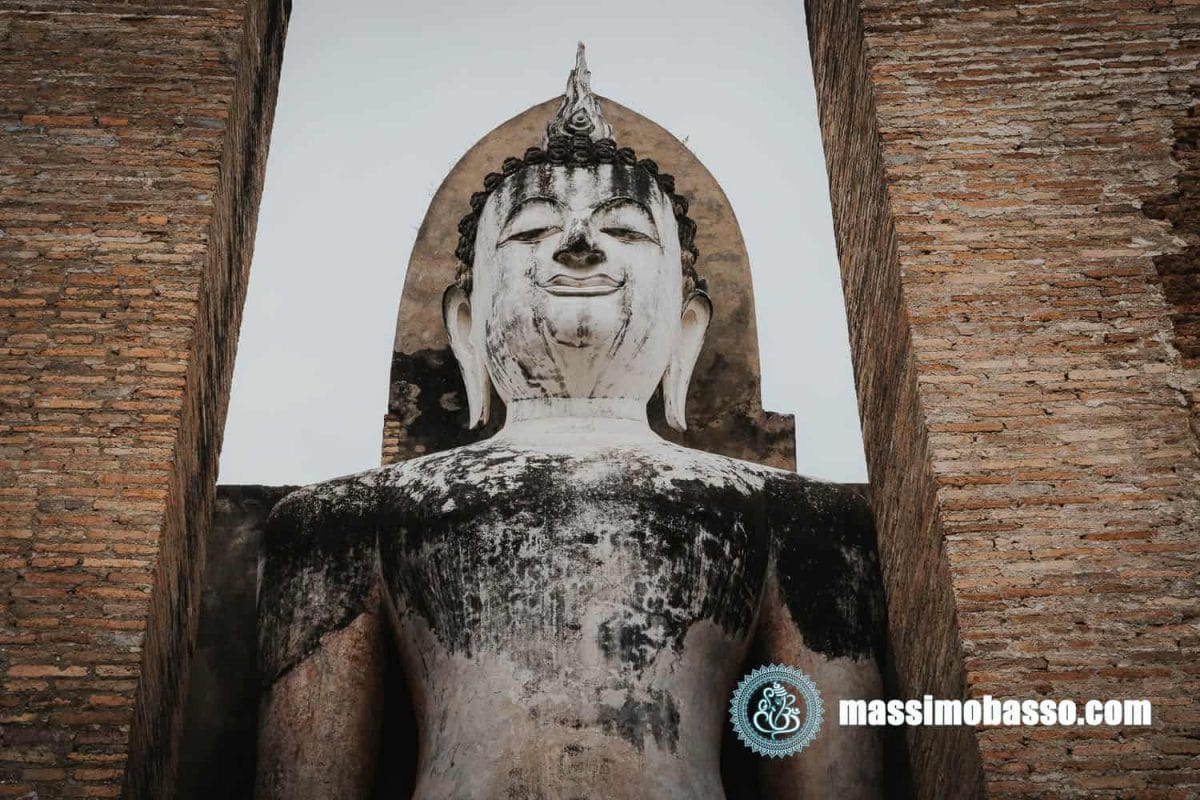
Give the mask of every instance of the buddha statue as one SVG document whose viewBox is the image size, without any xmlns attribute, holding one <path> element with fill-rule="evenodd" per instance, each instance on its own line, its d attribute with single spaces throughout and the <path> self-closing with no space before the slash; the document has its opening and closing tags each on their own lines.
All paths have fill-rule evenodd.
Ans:
<svg viewBox="0 0 1200 800">
<path fill-rule="evenodd" d="M 834 484 L 669 443 L 650 430 L 646 406 L 660 386 L 668 424 L 684 429 L 689 383 L 714 307 L 696 267 L 695 227 L 671 177 L 616 143 L 590 88 L 581 50 L 559 113 L 549 124 L 545 141 L 488 176 L 460 225 L 459 272 L 445 293 L 442 318 L 465 385 L 471 426 L 486 424 L 494 390 L 505 406 L 505 423 L 492 438 L 299 489 L 276 506 L 267 525 L 260 568 L 259 655 L 263 683 L 256 796 L 261 800 L 312 798 L 351 800 L 372 797 L 384 690 L 408 693 L 418 730 L 415 800 L 518 798 L 723 800 L 721 754 L 732 690 L 749 667 L 770 662 L 793 665 L 810 674 L 827 699 L 878 697 L 879 580 L 871 537 L 834 535 L 832 513 L 866 513 L 861 498 Z M 791 759 L 760 759 L 763 797 L 880 797 L 881 751 L 876 732 L 827 721 L 816 742 Z M 402 686 L 384 686 L 389 648 L 402 668 Z"/>
</svg>

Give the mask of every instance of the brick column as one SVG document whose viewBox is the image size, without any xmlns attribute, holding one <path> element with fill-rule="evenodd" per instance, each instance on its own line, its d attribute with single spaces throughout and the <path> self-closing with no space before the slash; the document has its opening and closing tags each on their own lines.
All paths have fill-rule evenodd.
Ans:
<svg viewBox="0 0 1200 800">
<path fill-rule="evenodd" d="M 808 3 L 809 27 L 864 430 L 900 681 L 907 695 L 1152 699 L 1156 719 L 1153 728 L 912 729 L 908 738 L 921 797 L 994 796 L 1188 797 L 1200 791 L 1197 600 L 1197 441 L 1188 424 L 1196 370 L 1176 349 L 1191 317 L 1174 297 L 1195 302 L 1197 207 L 1178 194 L 1189 170 L 1181 143 L 1194 128 L 1200 6 L 1166 2 L 1015 3 L 834 1 Z M 1164 297 L 1160 268 L 1174 276 Z"/>
<path fill-rule="evenodd" d="M 288 12 L 284 0 L 212 0 L 190 3 L 53 1 L 0 4 L 0 459 L 0 712 L 0 797 L 169 797 L 188 653 L 194 636 L 204 525 L 210 517 L 213 488 Z"/>
</svg>

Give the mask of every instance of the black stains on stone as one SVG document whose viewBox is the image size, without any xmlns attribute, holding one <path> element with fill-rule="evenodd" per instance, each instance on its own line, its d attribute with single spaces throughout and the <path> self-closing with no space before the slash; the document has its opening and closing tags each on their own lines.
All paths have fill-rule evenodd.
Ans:
<svg viewBox="0 0 1200 800">
<path fill-rule="evenodd" d="M 536 643 L 559 641 L 583 629 L 589 601 L 600 591 L 620 593 L 620 613 L 601 623 L 597 644 L 624 669 L 641 672 L 665 649 L 679 650 L 694 623 L 710 619 L 734 639 L 748 635 L 764 585 L 770 547 L 759 495 L 696 481 L 664 481 L 666 467 L 632 451 L 613 451 L 608 470 L 597 477 L 596 460 L 484 446 L 435 456 L 423 463 L 421 472 L 439 477 L 436 487 L 416 483 L 389 490 L 397 494 L 386 506 L 401 510 L 380 523 L 380 554 L 385 579 L 398 605 L 420 616 L 449 651 L 470 655 L 483 650 L 504 650 L 534 670 L 542 664 Z M 514 653 L 514 643 L 534 644 Z"/>
<path fill-rule="evenodd" d="M 317 648 L 320 637 L 345 626 L 366 610 L 374 576 L 376 530 L 371 512 L 379 506 L 372 486 L 352 476 L 292 492 L 274 508 L 266 524 L 262 540 L 258 622 L 259 677 L 266 688 Z"/>
<path fill-rule="evenodd" d="M 520 371 L 522 376 L 530 386 L 540 386 L 541 380 L 531 372 L 527 364 L 523 361 L 517 359 L 516 363 Z M 535 310 L 534 319 L 535 324 L 545 321 Z"/>
<path fill-rule="evenodd" d="M 651 693 L 650 700 L 638 700 L 630 693 L 620 708 L 607 707 L 601 708 L 599 720 L 604 731 L 618 736 L 634 745 L 640 751 L 644 751 L 647 737 L 651 737 L 660 748 L 675 752 L 678 743 L 680 717 L 677 705 L 669 693 L 656 691 Z"/>
<path fill-rule="evenodd" d="M 665 634 L 666 620 L 661 617 L 657 620 L 658 624 L 651 620 L 644 623 L 635 622 L 627 611 L 618 618 L 608 620 L 599 627 L 599 645 L 606 656 L 620 663 L 629 665 L 636 671 L 641 672 L 655 656 L 667 643 Z"/>
<path fill-rule="evenodd" d="M 260 662 L 268 682 L 312 651 L 321 635 L 344 625 L 364 610 L 372 585 L 377 547 L 385 586 L 403 617 L 418 616 L 448 651 L 471 658 L 498 652 L 536 675 L 552 675 L 560 668 L 555 647 L 589 635 L 611 662 L 626 700 L 619 707 L 596 705 L 600 727 L 641 749 L 650 741 L 673 751 L 678 739 L 679 712 L 673 697 L 631 689 L 662 654 L 680 650 L 689 631 L 700 622 L 713 622 L 733 640 L 750 636 L 773 552 L 784 599 L 808 646 L 831 657 L 868 655 L 882 648 L 883 606 L 870 512 L 855 490 L 695 453 L 674 466 L 657 451 L 623 447 L 585 456 L 520 449 L 492 441 L 433 455 L 412 463 L 307 488 L 288 496 L 274 511 L 266 528 L 260 616 Z M 762 489 L 738 482 L 739 469 L 765 477 Z M 612 603 L 606 617 L 591 617 L 598 595 Z"/>
<path fill-rule="evenodd" d="M 208 533 L 198 636 L 189 673 L 189 686 L 174 798 L 181 800 L 220 797 L 250 797 L 253 793 L 257 720 L 258 689 L 255 642 L 257 565 L 262 527 L 275 503 L 297 487 L 243 486 L 218 486 L 212 524 Z"/>
<path fill-rule="evenodd" d="M 795 465 L 795 431 L 792 416 L 763 411 L 757 407 L 757 401 L 731 406 L 720 401 L 742 391 L 742 386 L 757 382 L 757 378 L 718 354 L 709 357 L 707 347 L 692 379 L 687 406 L 688 429 L 684 431 L 675 430 L 666 423 L 660 386 L 648 405 L 648 415 L 652 429 L 662 438 L 685 447 L 723 455 L 728 457 L 790 469 Z"/>
<path fill-rule="evenodd" d="M 435 452 L 479 441 L 493 435 L 504 422 L 504 404 L 493 394 L 491 405 L 491 419 L 484 427 L 474 430 L 468 430 L 468 405 L 459 367 L 447 345 L 441 349 L 424 349 L 411 354 L 395 352 L 392 361 L 389 392 L 389 413 L 403 422 L 405 457 Z"/>
<path fill-rule="evenodd" d="M 646 169 L 613 166 L 612 173 L 612 196 L 626 196 L 643 203 L 648 207 L 652 207 L 655 192 L 658 188 L 654 179 Z"/>
<path fill-rule="evenodd" d="M 386 579 L 396 595 L 397 606 L 406 606 L 421 616 L 450 651 L 471 654 L 482 645 L 527 640 L 562 622 L 559 593 L 569 577 L 545 558 L 545 552 L 530 547 L 530 539 L 546 537 L 547 520 L 569 518 L 569 496 L 554 489 L 552 477 L 541 470 L 504 482 L 509 492 L 498 498 L 484 489 L 488 477 L 500 474 L 513 458 L 505 452 L 458 451 L 428 466 L 447 483 L 448 489 L 419 495 L 424 486 L 389 488 L 388 508 L 394 510 L 381 520 L 381 556 Z M 566 540 L 558 543 L 559 550 L 575 546 Z M 512 503 L 511 495 L 524 496 L 523 502 Z"/>
<path fill-rule="evenodd" d="M 758 378 L 733 362 L 706 349 L 693 378 L 688 404 L 688 430 L 678 432 L 666 423 L 660 389 L 656 391 L 647 408 L 652 429 L 666 440 L 695 449 L 739 459 L 789 468 L 795 464 L 795 432 L 791 416 L 761 411 L 755 398 L 745 399 L 734 406 L 720 398 L 743 397 L 747 387 L 755 384 Z M 393 354 L 389 401 L 389 420 L 401 429 L 393 440 L 396 451 L 388 456 L 394 462 L 488 439 L 502 426 L 505 415 L 504 404 L 493 390 L 491 402 L 491 419 L 482 429 L 467 430 L 467 401 L 457 363 L 448 347 Z M 561 385 L 561 373 L 539 378 L 516 362 L 530 385 Z M 536 323 L 543 336 L 548 336 L 543 319 Z"/>
<path fill-rule="evenodd" d="M 793 619 L 809 648 L 830 657 L 873 657 L 882 664 L 886 633 L 886 612 L 877 557 L 873 517 L 868 502 L 860 492 L 850 486 L 812 482 L 794 474 L 779 474 L 769 485 L 770 512 L 780 590 Z"/>
<path fill-rule="evenodd" d="M 508 771 L 504 800 L 547 800 L 546 796 L 542 790 L 536 786 L 536 777 L 529 776 L 519 768 L 513 768 Z"/>
</svg>

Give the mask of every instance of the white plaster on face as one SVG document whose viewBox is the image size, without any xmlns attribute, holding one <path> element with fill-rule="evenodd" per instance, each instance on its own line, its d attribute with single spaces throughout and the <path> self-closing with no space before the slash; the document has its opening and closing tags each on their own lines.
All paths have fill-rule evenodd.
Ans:
<svg viewBox="0 0 1200 800">
<path fill-rule="evenodd" d="M 478 324 L 471 333 L 476 347 L 486 354 L 488 370 L 504 401 L 542 397 L 617 398 L 648 400 L 666 367 L 678 330 L 682 303 L 680 253 L 675 221 L 669 202 L 652 179 L 629 180 L 643 176 L 627 167 L 570 168 L 539 164 L 511 177 L 489 197 L 480 219 L 473 276 L 472 309 Z"/>
<path fill-rule="evenodd" d="M 515 405 L 537 400 L 514 418 L 569 416 L 645 418 L 645 405 L 665 373 L 668 378 L 668 422 L 684 428 L 682 407 L 687 385 L 711 312 L 706 296 L 684 297 L 678 230 L 670 200 L 646 171 L 625 166 L 564 167 L 546 164 L 527 168 L 511 176 L 489 196 L 479 219 L 470 299 L 454 288 L 448 291 L 444 309 L 447 329 L 466 384 L 473 425 L 486 418 L 487 381 L 493 383 L 512 414 Z M 584 412 L 561 405 L 561 401 L 596 401 Z"/>
</svg>

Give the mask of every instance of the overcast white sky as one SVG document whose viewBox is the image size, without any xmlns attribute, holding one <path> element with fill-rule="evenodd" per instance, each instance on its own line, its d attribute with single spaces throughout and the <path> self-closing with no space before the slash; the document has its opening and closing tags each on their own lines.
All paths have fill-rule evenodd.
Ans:
<svg viewBox="0 0 1200 800">
<path fill-rule="evenodd" d="M 411 245 L 433 193 L 458 157 L 494 127 L 529 107 L 561 93 L 579 39 L 587 44 L 593 89 L 649 117 L 686 142 L 728 194 L 747 243 L 755 288 L 766 409 L 796 414 L 798 471 L 837 481 L 866 481 L 802 6 L 794 0 L 638 0 L 568 3 L 539 0 L 433 2 L 406 0 L 297 0 L 291 19 L 220 469 L 221 483 L 303 484 L 378 466 L 395 319 Z"/>
</svg>

